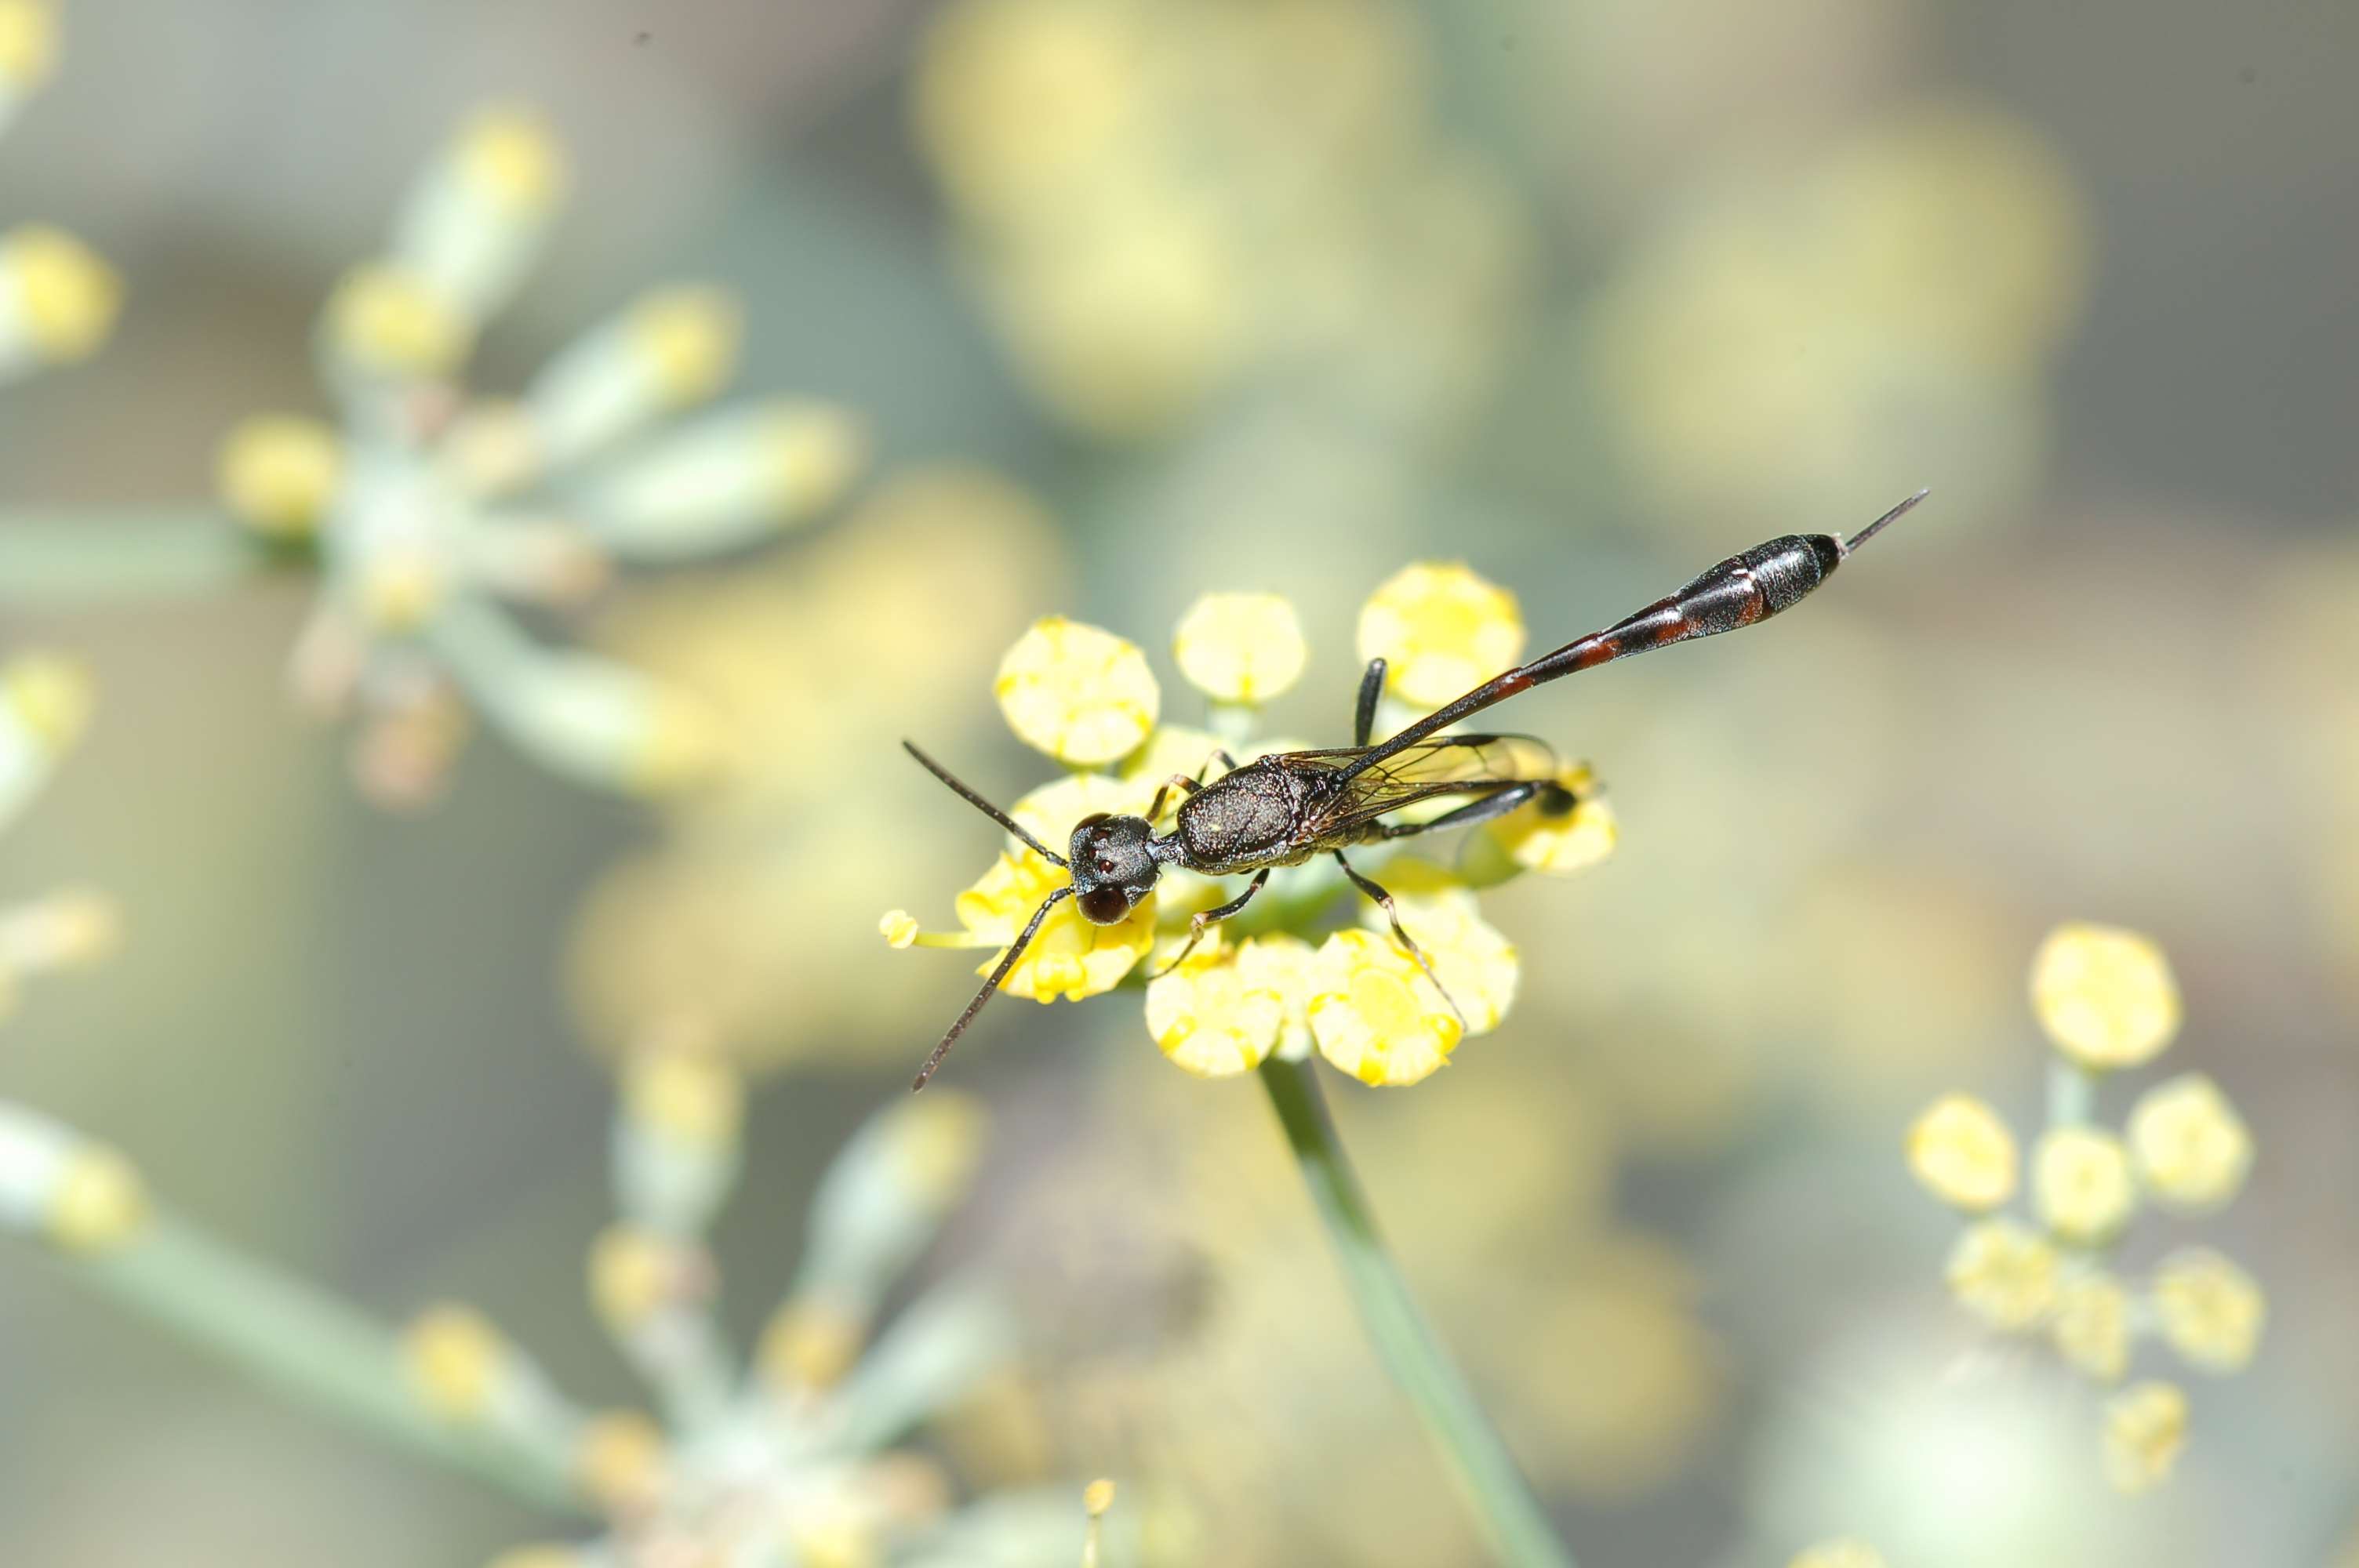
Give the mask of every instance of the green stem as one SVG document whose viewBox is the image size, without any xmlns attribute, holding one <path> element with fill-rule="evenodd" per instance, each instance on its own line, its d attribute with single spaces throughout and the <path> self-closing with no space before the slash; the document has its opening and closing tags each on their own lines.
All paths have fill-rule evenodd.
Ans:
<svg viewBox="0 0 2359 1568">
<path fill-rule="evenodd" d="M 338 1300 L 239 1254 L 182 1223 L 159 1216 L 124 1245 L 67 1262 L 69 1271 L 126 1309 L 145 1316 L 294 1399 L 372 1434 L 461 1469 L 535 1504 L 571 1515 L 586 1507 L 571 1477 L 571 1455 L 558 1444 L 530 1445 L 455 1427 L 434 1415 L 412 1393 L 397 1338 L 386 1326 Z"/>
<path fill-rule="evenodd" d="M 2097 1083 L 2095 1073 L 2059 1055 L 2049 1063 L 2048 1095 L 2048 1119 L 2053 1127 L 2087 1125 L 2093 1114 Z"/>
<path fill-rule="evenodd" d="M 1573 1568 L 1573 1559 L 1411 1295 L 1378 1232 L 1368 1201 L 1341 1143 L 1310 1064 L 1270 1059 L 1259 1074 L 1343 1266 L 1364 1328 L 1398 1387 L 1408 1396 L 1481 1524 L 1497 1560 L 1515 1568 Z"/>
<path fill-rule="evenodd" d="M 253 576 L 268 564 L 269 557 L 247 533 L 224 514 L 199 506 L 152 514 L 114 514 L 97 511 L 79 516 L 0 514 L 0 598 L 15 606 L 62 607 L 200 594 Z"/>
</svg>

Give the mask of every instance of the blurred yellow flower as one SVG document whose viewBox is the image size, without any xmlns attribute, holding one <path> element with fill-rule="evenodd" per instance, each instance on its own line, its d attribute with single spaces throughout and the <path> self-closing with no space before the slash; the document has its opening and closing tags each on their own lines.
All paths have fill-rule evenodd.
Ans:
<svg viewBox="0 0 2359 1568">
<path fill-rule="evenodd" d="M 2104 1444 L 2106 1472 L 2112 1484 L 2122 1493 L 2135 1495 L 2150 1489 L 2168 1476 L 2186 1442 L 2188 1404 L 2183 1391 L 2169 1382 L 2149 1381 L 2134 1386 L 2116 1396 L 2106 1405 Z"/>
<path fill-rule="evenodd" d="M 597 788 L 669 795 L 712 781 L 729 742 L 704 707 L 635 670 L 576 649 L 548 647 L 515 611 L 574 611 L 623 565 L 676 565 L 757 544 L 832 503 L 865 457 L 860 424 L 842 411 L 800 401 L 715 410 L 661 429 L 662 422 L 718 393 L 739 356 L 741 312 L 724 291 L 699 286 L 654 289 L 553 356 L 516 399 L 473 399 L 458 382 L 483 328 L 511 300 L 539 254 L 567 183 L 564 156 L 549 128 L 527 110 L 499 105 L 465 124 L 410 186 L 384 254 L 349 270 L 324 308 L 315 347 L 338 424 L 276 415 L 241 422 L 222 445 L 215 478 L 227 510 L 266 538 L 309 543 L 321 587 L 291 659 L 293 685 L 327 715 L 358 707 L 365 725 L 353 748 L 358 782 L 384 805 L 418 807 L 433 798 L 465 733 L 461 703 L 547 767 Z"/>
<path fill-rule="evenodd" d="M 2130 1298 L 2120 1281 L 2108 1272 L 2094 1271 L 2071 1274 L 2060 1284 L 2050 1331 L 2055 1345 L 2067 1362 L 2089 1377 L 2108 1383 L 2118 1381 L 2126 1369 L 2130 1352 Z"/>
<path fill-rule="evenodd" d="M 144 1227 L 149 1213 L 145 1185 L 137 1169 L 119 1152 L 101 1144 L 84 1144 L 74 1150 L 57 1174 L 46 1224 L 51 1240 L 67 1252 L 88 1255 L 110 1250 L 132 1239 Z"/>
<path fill-rule="evenodd" d="M 2196 1212 L 2213 1210 L 2233 1199 L 2241 1189 L 2253 1156 L 2252 1140 L 2245 1123 L 2217 1087 L 2206 1075 L 2188 1074 L 2169 1080 L 2143 1093 L 2131 1112 L 2127 1132 L 2140 1178 L 2148 1191 L 2168 1206 Z"/>
<path fill-rule="evenodd" d="M 609 1516 L 634 1516 L 645 1513 L 661 1496 L 667 1485 L 667 1445 L 663 1431 L 650 1417 L 635 1410 L 603 1412 L 586 1421 L 577 1443 L 576 1466 L 583 1489 Z"/>
<path fill-rule="evenodd" d="M 1223 946 L 1209 950 L 1201 947 L 1173 971 L 1149 981 L 1146 991 L 1147 1029 L 1165 1054 L 1188 1072 L 1207 1078 L 1234 1076 L 1257 1066 L 1277 1045 L 1285 1020 L 1286 1000 L 1279 990 L 1257 972 L 1264 965 L 1246 966 L 1243 951 Z"/>
<path fill-rule="evenodd" d="M 1306 1012 L 1317 1049 L 1334 1067 L 1374 1087 L 1417 1084 L 1445 1064 L 1467 1029 L 1413 958 L 1387 936 L 1364 930 L 1333 932 L 1318 951 Z"/>
<path fill-rule="evenodd" d="M 1002 660 L 993 689 L 1005 717 L 1022 741 L 1060 761 L 1087 766 L 1116 761 L 1139 744 L 1153 727 L 1159 706 L 1159 687 L 1137 645 L 1097 628 L 1051 616 L 1036 622 Z"/>
<path fill-rule="evenodd" d="M 1787 1568 L 1886 1568 L 1886 1560 L 1874 1547 L 1855 1539 L 1843 1539 L 1821 1543 L 1806 1549 L 1792 1559 Z"/>
<path fill-rule="evenodd" d="M 1898 491 L 1930 465 L 1974 473 L 1984 506 L 2027 487 L 2048 448 L 2048 366 L 2065 340 L 2083 291 L 2087 247 L 2084 207 L 2056 150 L 2022 121 L 1992 104 L 1919 100 L 1841 139 L 1808 138 L 1800 159 L 1746 140 L 1731 148 L 1720 170 L 1669 203 L 1592 308 L 1594 332 L 1589 363 L 1652 514 L 1668 526 L 1711 528 L 1732 509 L 1808 519 L 1841 506 L 1860 488 Z M 1895 428 L 1896 397 L 1921 416 Z"/>
<path fill-rule="evenodd" d="M 232 513 L 266 538 L 309 538 L 332 502 L 342 477 L 343 454 L 335 432 L 321 420 L 292 416 L 256 416 L 239 423 L 224 439 L 217 460 L 217 489 Z"/>
<path fill-rule="evenodd" d="M 912 97 L 915 136 L 959 222 L 960 256 L 1024 377 L 1055 414 L 1093 435 L 1134 439 L 1171 430 L 1256 373 L 1295 378 L 1314 396 L 1342 387 L 1396 420 L 1449 415 L 1486 378 L 1506 341 L 1529 241 L 1510 186 L 1430 111 L 1414 25 L 1397 5 L 1369 0 L 1304 0 L 1171 12 L 1129 0 L 962 0 L 939 9 L 919 54 Z"/>
<path fill-rule="evenodd" d="M 2082 1067 L 2100 1071 L 2142 1065 L 2167 1046 L 2180 1026 L 2180 1004 L 2175 982 L 2161 950 L 2148 938 L 2133 931 L 2082 923 L 2061 925 L 2045 940 L 2034 959 L 2030 984 L 2035 1013 L 2059 1051 Z"/>
<path fill-rule="evenodd" d="M 2136 1207 L 2136 1191 L 2125 1147 L 2111 1133 L 2086 1127 L 2069 1125 L 2050 1128 L 2036 1144 L 2033 1158 L 2033 1197 L 2041 1219 L 2059 1238 L 2082 1246 L 2102 1242 L 2118 1233 Z"/>
<path fill-rule="evenodd" d="M 658 1049 L 641 1053 L 625 1065 L 623 1092 L 624 1110 L 631 1124 L 663 1141 L 695 1149 L 719 1149 L 735 1146 L 744 1119 L 744 1085 L 734 1067 L 723 1058 L 691 1049 Z"/>
<path fill-rule="evenodd" d="M 2267 1318 L 2266 1300 L 2258 1285 L 2244 1270 L 2220 1253 L 2199 1248 L 2175 1251 L 2158 1265 L 2151 1287 L 2156 1313 L 2165 1337 L 2184 1359 L 2205 1371 L 2224 1374 L 2243 1369 L 2254 1356 Z"/>
<path fill-rule="evenodd" d="M 418 1316 L 403 1333 L 402 1350 L 413 1385 L 423 1402 L 444 1420 L 471 1425 L 487 1419 L 515 1355 L 509 1342 L 489 1320 L 473 1308 L 443 1303 Z"/>
<path fill-rule="evenodd" d="M 1403 569 L 1381 585 L 1363 606 L 1355 643 L 1362 662 L 1380 657 L 1387 660 L 1386 689 L 1414 705 L 1435 708 L 1516 664 L 1524 644 L 1525 632 L 1514 595 L 1484 580 L 1460 563 L 1418 563 Z"/>
<path fill-rule="evenodd" d="M 1967 1227 L 1959 1237 L 1947 1262 L 1946 1276 L 1953 1295 L 1968 1309 L 1999 1329 L 2017 1330 L 2028 1327 L 2045 1316 L 2055 1304 L 2059 1281 L 2059 1259 L 2049 1240 L 2008 1219 L 1984 1219 Z"/>
<path fill-rule="evenodd" d="M 2013 1195 L 2017 1178 L 2017 1153 L 2014 1137 L 1987 1103 L 1971 1096 L 1953 1094 L 1938 1100 L 1910 1127 L 1907 1159 L 1919 1180 L 1944 1202 L 1973 1214 L 1995 1209 Z"/>
<path fill-rule="evenodd" d="M 62 654 L 38 651 L 15 654 L 0 664 L 0 700 L 14 729 L 51 758 L 72 747 L 86 728 L 93 704 L 93 682 L 81 662 Z"/>
<path fill-rule="evenodd" d="M 1190 683 L 1219 701 L 1249 704 L 1264 703 L 1291 687 L 1301 675 L 1308 660 L 1308 647 L 1297 612 L 1288 600 L 1275 593 L 1210 593 L 1199 599 L 1181 619 L 1174 634 L 1173 654 L 1180 671 Z"/>
<path fill-rule="evenodd" d="M 53 71 L 58 49 L 56 17 L 49 0 L 0 0 L 0 86 L 11 99 L 36 89 Z"/>
</svg>

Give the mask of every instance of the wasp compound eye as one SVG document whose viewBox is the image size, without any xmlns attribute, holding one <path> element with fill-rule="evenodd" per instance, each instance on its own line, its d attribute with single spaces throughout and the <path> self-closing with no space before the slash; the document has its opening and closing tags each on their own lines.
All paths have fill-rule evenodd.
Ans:
<svg viewBox="0 0 2359 1568">
<path fill-rule="evenodd" d="M 1109 885 L 1096 887 L 1080 894 L 1077 901 L 1084 917 L 1095 925 L 1114 925 L 1124 919 L 1131 909 L 1131 900 L 1123 888 Z"/>
</svg>

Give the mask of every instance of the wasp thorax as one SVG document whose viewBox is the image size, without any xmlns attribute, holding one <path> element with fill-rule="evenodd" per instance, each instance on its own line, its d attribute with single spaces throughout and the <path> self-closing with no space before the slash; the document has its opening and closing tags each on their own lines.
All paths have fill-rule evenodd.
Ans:
<svg viewBox="0 0 2359 1568">
<path fill-rule="evenodd" d="M 1152 827 L 1145 818 L 1134 816 L 1098 814 L 1083 819 L 1075 827 L 1069 846 L 1069 860 L 1077 902 L 1084 917 L 1098 925 L 1119 923 L 1153 889 L 1160 869 L 1151 848 Z"/>
</svg>

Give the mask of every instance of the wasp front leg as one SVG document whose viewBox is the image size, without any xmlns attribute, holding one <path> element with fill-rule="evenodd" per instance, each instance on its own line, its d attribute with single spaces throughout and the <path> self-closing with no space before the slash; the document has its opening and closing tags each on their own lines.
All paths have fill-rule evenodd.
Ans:
<svg viewBox="0 0 2359 1568">
<path fill-rule="evenodd" d="M 1243 893 L 1227 903 L 1194 914 L 1190 919 L 1189 938 L 1178 954 L 1164 967 L 1150 976 L 1149 979 L 1158 979 L 1177 969 L 1199 943 L 1206 928 L 1239 914 L 1262 889 L 1270 876 L 1270 869 L 1265 868 L 1256 873 Z"/>
</svg>

